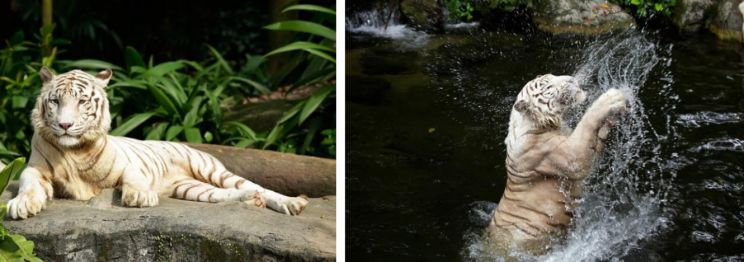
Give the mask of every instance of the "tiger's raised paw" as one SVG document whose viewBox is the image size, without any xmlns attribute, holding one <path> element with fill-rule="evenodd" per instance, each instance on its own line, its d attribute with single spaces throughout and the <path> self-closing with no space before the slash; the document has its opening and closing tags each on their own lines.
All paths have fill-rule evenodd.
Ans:
<svg viewBox="0 0 744 262">
<path fill-rule="evenodd" d="M 598 98 L 597 103 L 598 104 L 610 110 L 610 112 L 617 112 L 620 110 L 624 110 L 626 106 L 625 94 L 621 91 L 617 89 L 613 88 L 608 90 Z"/>
<path fill-rule="evenodd" d="M 158 205 L 159 201 L 158 195 L 155 191 L 151 190 L 135 191 L 137 190 L 128 190 L 124 189 L 122 195 L 122 204 L 126 206 L 135 207 L 150 207 Z"/>
<path fill-rule="evenodd" d="M 14 219 L 25 219 L 32 216 L 36 215 L 44 207 L 45 201 L 43 197 L 28 193 L 24 193 L 9 201 L 7 205 L 8 216 Z"/>
</svg>

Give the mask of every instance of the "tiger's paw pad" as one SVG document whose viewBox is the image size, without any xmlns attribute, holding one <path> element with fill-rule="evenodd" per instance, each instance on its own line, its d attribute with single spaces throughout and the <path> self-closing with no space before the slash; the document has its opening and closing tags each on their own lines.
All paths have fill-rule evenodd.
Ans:
<svg viewBox="0 0 744 262">
<path fill-rule="evenodd" d="M 8 202 L 7 207 L 8 212 L 8 216 L 14 219 L 25 219 L 29 217 L 33 216 L 39 212 L 44 206 L 44 200 L 37 197 L 35 197 L 31 194 L 22 194 Z"/>
<path fill-rule="evenodd" d="M 261 193 L 257 191 L 253 192 L 250 192 L 246 193 L 244 202 L 249 204 L 250 205 L 256 206 L 262 208 L 266 208 L 266 201 Z"/>
<path fill-rule="evenodd" d="M 150 207 L 158 205 L 159 201 L 158 195 L 155 191 L 151 190 L 138 191 L 132 190 L 125 190 L 122 195 L 122 204 L 126 206 L 135 207 Z"/>
<path fill-rule="evenodd" d="M 307 199 L 301 196 L 299 197 L 289 197 L 283 200 L 281 204 L 282 206 L 282 210 L 284 211 L 279 211 L 288 215 L 295 216 L 299 215 L 304 210 L 308 203 Z"/>
</svg>

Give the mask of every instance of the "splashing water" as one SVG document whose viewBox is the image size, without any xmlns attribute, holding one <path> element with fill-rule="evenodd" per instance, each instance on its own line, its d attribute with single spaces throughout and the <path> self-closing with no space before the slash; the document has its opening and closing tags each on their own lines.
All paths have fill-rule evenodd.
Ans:
<svg viewBox="0 0 744 262">
<path fill-rule="evenodd" d="M 657 91 L 663 97 L 671 92 L 670 83 L 659 87 L 649 87 L 645 85 L 648 76 L 662 60 L 662 68 L 672 63 L 667 53 L 660 57 L 659 52 L 671 52 L 671 46 L 665 49 L 651 42 L 640 32 L 630 31 L 602 37 L 589 44 L 574 75 L 587 95 L 587 102 L 580 108 L 566 113 L 563 118 L 567 126 L 575 126 L 593 101 L 610 88 L 617 88 L 624 92 L 631 107 L 612 130 L 603 154 L 595 164 L 594 170 L 585 182 L 582 202 L 577 210 L 564 245 L 558 246 L 544 256 L 536 257 L 525 254 L 509 254 L 526 261 L 583 261 L 616 260 L 631 253 L 639 247 L 639 242 L 653 235 L 668 224 L 667 219 L 663 217 L 661 208 L 672 185 L 670 179 L 664 177 L 673 171 L 664 169 L 662 151 L 658 144 L 669 137 L 654 129 L 649 120 L 642 103 L 637 97 L 642 88 L 661 88 Z M 477 243 L 464 250 L 465 256 L 481 261 L 497 261 L 503 259 L 488 253 Z M 666 107 L 672 107 L 675 98 L 671 98 Z M 665 130 L 673 129 L 668 122 Z"/>
<path fill-rule="evenodd" d="M 602 38 L 590 45 L 575 75 L 580 84 L 588 94 L 588 101 L 594 101 L 609 88 L 617 88 L 624 92 L 631 108 L 613 129 L 604 153 L 596 164 L 595 170 L 585 183 L 584 200 L 575 217 L 573 227 L 568 236 L 566 245 L 540 259 L 546 261 L 590 261 L 617 258 L 627 255 L 637 247 L 637 242 L 651 236 L 657 228 L 665 226 L 667 221 L 661 214 L 661 207 L 671 186 L 669 179 L 665 179 L 662 164 L 661 148 L 657 145 L 668 137 L 657 132 L 651 124 L 640 100 L 636 98 L 652 70 L 661 61 L 667 61 L 661 66 L 669 66 L 671 59 L 662 58 L 656 53 L 664 49 L 649 41 L 641 32 L 631 30 Z M 579 120 L 586 107 L 566 116 L 566 122 L 574 126 Z M 671 92 L 669 83 L 657 91 L 663 96 Z M 671 46 L 666 51 L 671 52 Z"/>
<path fill-rule="evenodd" d="M 346 31 L 352 33 L 370 34 L 377 37 L 391 39 L 397 42 L 395 45 L 403 49 L 413 49 L 418 48 L 426 44 L 430 36 L 423 32 L 413 30 L 405 25 L 398 23 L 398 16 L 397 12 L 389 13 L 390 12 L 368 11 L 358 13 L 346 18 Z"/>
</svg>

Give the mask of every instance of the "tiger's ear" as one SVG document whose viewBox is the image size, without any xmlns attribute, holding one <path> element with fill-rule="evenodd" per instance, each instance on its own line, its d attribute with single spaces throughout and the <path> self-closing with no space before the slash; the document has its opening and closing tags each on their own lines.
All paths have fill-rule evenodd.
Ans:
<svg viewBox="0 0 744 262">
<path fill-rule="evenodd" d="M 112 70 L 107 68 L 103 71 L 99 72 L 95 77 L 97 81 L 99 84 L 100 85 L 105 88 L 107 85 L 113 74 Z"/>
<path fill-rule="evenodd" d="M 513 107 L 517 112 L 522 112 L 526 111 L 529 107 L 529 103 L 523 100 L 519 100 Z"/>
<path fill-rule="evenodd" d="M 44 84 L 49 83 L 55 76 L 55 75 L 48 67 L 44 66 L 40 69 L 39 74 L 39 75 L 42 80 Z"/>
</svg>

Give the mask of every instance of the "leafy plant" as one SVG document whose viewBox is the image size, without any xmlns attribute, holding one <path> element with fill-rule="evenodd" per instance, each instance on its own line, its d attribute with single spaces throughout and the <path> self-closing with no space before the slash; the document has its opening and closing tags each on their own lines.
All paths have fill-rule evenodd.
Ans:
<svg viewBox="0 0 744 262">
<path fill-rule="evenodd" d="M 203 61 L 176 60 L 155 64 L 152 55 L 147 62 L 133 46 L 124 49 L 124 66 L 119 66 L 103 61 L 87 59 L 73 61 L 56 59 L 59 53 L 57 45 L 70 44 L 67 40 L 51 38 L 54 25 L 42 28 L 39 43 L 26 42 L 22 30 L 7 42 L 9 46 L 0 52 L 0 80 L 5 82 L 5 89 L 0 89 L 1 106 L 0 117 L 0 157 L 7 159 L 30 153 L 30 140 L 33 130 L 28 117 L 41 86 L 37 68 L 47 66 L 58 72 L 65 72 L 74 69 L 82 69 L 94 74 L 104 68 L 115 70 L 107 91 L 112 119 L 112 135 L 126 135 L 144 139 L 221 144 L 243 147 L 253 147 L 292 153 L 331 156 L 328 150 L 319 150 L 334 145 L 321 145 L 324 139 L 316 134 L 321 130 L 335 130 L 335 31 L 335 10 L 313 5 L 293 5 L 283 8 L 283 12 L 300 11 L 314 14 L 310 20 L 283 21 L 266 26 L 267 30 L 296 31 L 291 43 L 263 55 L 247 54 L 243 64 L 225 60 L 220 52 L 208 45 L 204 46 L 210 57 Z M 295 103 L 271 130 L 257 132 L 242 122 L 224 120 L 223 110 L 240 105 L 247 98 L 267 94 L 280 89 L 292 91 L 296 88 L 309 85 L 318 87 L 314 94 Z M 279 54 L 285 54 L 289 57 L 280 71 L 269 74 L 267 61 Z"/>
<path fill-rule="evenodd" d="M 43 260 L 36 257 L 33 252 L 34 244 L 32 241 L 26 240 L 22 235 L 11 235 L 2 223 L 0 223 L 0 261 L 30 261 L 34 262 Z M 10 180 L 20 174 L 23 169 L 25 161 L 25 158 L 17 158 L 5 167 L 0 173 L 0 195 L 4 192 L 10 182 Z M 4 205 L 0 205 L 0 219 L 4 218 L 7 212 L 7 207 Z"/>
<path fill-rule="evenodd" d="M 41 28 L 36 42 L 28 41 L 24 31 L 18 31 L 10 39 L 5 41 L 6 47 L 0 50 L 0 84 L 5 88 L 0 88 L 0 157 L 7 160 L 30 153 L 30 139 L 33 132 L 30 122 L 29 116 L 34 104 L 34 99 L 40 91 L 41 81 L 38 76 L 38 68 L 51 65 L 55 62 L 56 56 L 65 51 L 57 49 L 59 45 L 70 44 L 66 39 L 56 39 L 52 36 L 55 26 L 49 25 Z"/>
<path fill-rule="evenodd" d="M 298 40 L 268 53 L 265 58 L 279 53 L 295 51 L 304 51 L 300 53 L 295 52 L 290 63 L 296 65 L 302 64 L 306 65 L 299 77 L 295 77 L 293 89 L 306 84 L 323 83 L 335 76 L 336 61 L 329 53 L 335 53 L 335 31 L 321 24 L 326 22 L 331 24 L 335 23 L 335 10 L 313 5 L 294 5 L 286 8 L 282 12 L 294 11 L 308 11 L 316 13 L 315 17 L 310 21 L 282 21 L 264 27 L 270 30 L 286 30 L 304 33 L 297 36 Z M 312 143 L 324 122 L 335 121 L 335 99 L 332 95 L 336 89 L 335 84 L 326 84 L 309 97 L 299 102 L 286 112 L 269 133 L 262 147 L 265 149 L 275 145 L 279 151 L 302 154 L 315 153 L 315 148 Z M 291 68 L 292 71 L 299 71 L 298 68 Z M 334 117 L 329 117 L 329 113 Z"/>
<path fill-rule="evenodd" d="M 653 14 L 662 14 L 665 16 L 671 16 L 673 10 L 676 5 L 676 0 L 611 0 L 614 2 L 625 8 L 628 13 L 632 13 L 635 12 L 638 17 L 644 18 L 649 16 Z"/>
<path fill-rule="evenodd" d="M 474 7 L 471 3 L 467 1 L 455 0 L 445 0 L 444 3 L 446 7 L 449 12 L 448 18 L 449 22 L 454 22 L 460 19 L 465 19 L 463 20 L 470 21 L 473 17 L 471 12 L 475 11 Z"/>
</svg>

